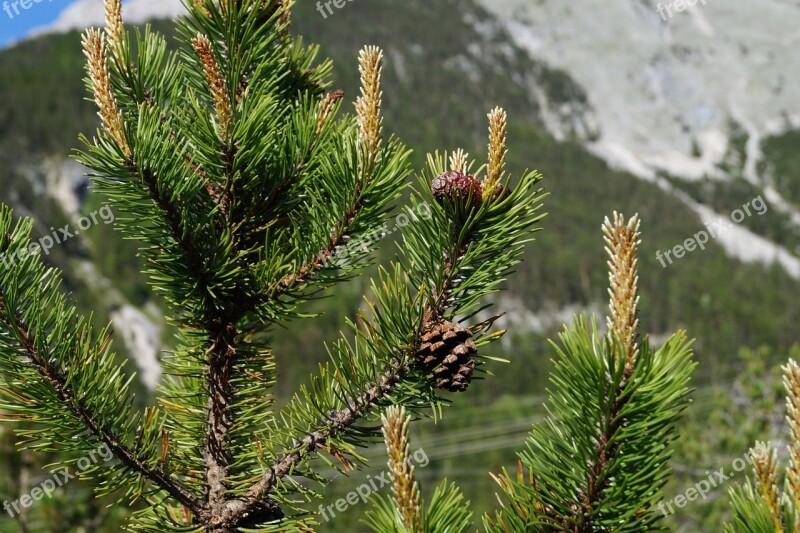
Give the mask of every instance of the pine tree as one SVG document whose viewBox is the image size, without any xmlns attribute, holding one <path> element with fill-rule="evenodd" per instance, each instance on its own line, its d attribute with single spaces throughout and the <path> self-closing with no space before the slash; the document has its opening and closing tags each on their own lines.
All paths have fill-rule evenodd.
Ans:
<svg viewBox="0 0 800 533">
<path fill-rule="evenodd" d="M 67 465 L 105 445 L 116 460 L 84 470 L 102 495 L 114 494 L 127 501 L 146 501 L 129 526 L 146 531 L 308 531 L 316 521 L 309 504 L 327 481 L 315 471 L 322 460 L 345 472 L 364 463 L 357 449 L 381 437 L 372 424 L 391 406 L 401 406 L 417 416 L 439 416 L 452 391 L 464 391 L 490 358 L 484 349 L 503 334 L 475 318 L 516 265 L 540 218 L 539 174 L 530 172 L 511 182 L 505 171 L 506 116 L 499 108 L 491 113 L 489 164 L 476 169 L 465 153 L 433 155 L 408 195 L 413 204 L 430 206 L 430 216 L 406 221 L 399 259 L 379 271 L 363 313 L 348 323 L 349 331 L 327 349 L 330 361 L 282 408 L 275 407 L 272 392 L 277 376 L 269 332 L 309 318 L 302 305 L 356 275 L 370 260 L 375 231 L 390 214 L 409 179 L 408 151 L 398 139 L 385 137 L 381 115 L 381 50 L 366 46 L 358 58 L 362 85 L 353 116 L 340 111 L 343 94 L 330 88 L 331 63 L 317 60 L 318 50 L 290 34 L 292 0 L 189 0 L 187 17 L 178 23 L 181 47 L 171 53 L 164 38 L 148 29 L 133 33 L 123 28 L 120 0 L 106 0 L 106 29 L 86 31 L 87 87 L 98 106 L 101 126 L 77 158 L 91 171 L 96 191 L 107 199 L 126 235 L 139 243 L 153 290 L 165 300 L 177 336 L 164 359 L 165 377 L 156 405 L 139 411 L 134 405 L 129 376 L 113 356 L 110 327 L 96 331 L 61 292 L 59 273 L 46 266 L 31 240 L 32 220 L 16 221 L 8 207 L 0 209 L 0 253 L 19 259 L 0 272 L 0 369 L 7 382 L 0 390 L 5 417 L 32 423 L 17 430 L 27 448 L 60 454 Z M 387 411 L 387 419 L 403 427 L 398 411 Z M 387 432 L 391 443 L 403 436 Z"/>
</svg>

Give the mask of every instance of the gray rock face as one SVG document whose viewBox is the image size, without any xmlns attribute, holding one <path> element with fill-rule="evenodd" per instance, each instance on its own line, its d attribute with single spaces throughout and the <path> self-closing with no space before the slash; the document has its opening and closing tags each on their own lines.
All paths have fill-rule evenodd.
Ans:
<svg viewBox="0 0 800 533">
<path fill-rule="evenodd" d="M 570 74 L 586 91 L 597 122 L 599 137 L 594 146 L 605 158 L 641 175 L 644 170 L 663 170 L 688 180 L 718 173 L 716 165 L 725 157 L 734 122 L 746 131 L 750 139 L 745 165 L 754 180 L 760 138 L 800 123 L 797 76 L 800 72 L 800 58 L 794 46 L 800 38 L 800 1 L 764 0 L 754 4 L 745 0 L 701 0 L 679 12 L 674 2 L 650 0 L 578 0 L 570 3 L 557 0 L 477 0 L 504 22 L 518 43 L 535 58 Z"/>
</svg>

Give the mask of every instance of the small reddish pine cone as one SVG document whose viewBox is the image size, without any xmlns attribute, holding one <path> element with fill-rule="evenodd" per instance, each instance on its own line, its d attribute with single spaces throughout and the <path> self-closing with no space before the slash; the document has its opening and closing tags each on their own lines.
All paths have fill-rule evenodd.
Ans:
<svg viewBox="0 0 800 533">
<path fill-rule="evenodd" d="M 472 333 L 454 322 L 444 321 L 434 326 L 421 337 L 422 342 L 417 353 L 417 362 L 420 368 L 431 375 L 437 388 L 452 392 L 463 392 L 468 388 L 477 362 L 472 358 L 477 352 L 477 347 L 472 339 Z"/>
<path fill-rule="evenodd" d="M 473 175 L 452 170 L 443 173 L 434 179 L 431 185 L 432 193 L 437 202 L 441 205 L 447 204 L 456 205 L 460 203 L 467 209 L 477 208 L 481 205 L 482 199 L 482 183 Z"/>
</svg>

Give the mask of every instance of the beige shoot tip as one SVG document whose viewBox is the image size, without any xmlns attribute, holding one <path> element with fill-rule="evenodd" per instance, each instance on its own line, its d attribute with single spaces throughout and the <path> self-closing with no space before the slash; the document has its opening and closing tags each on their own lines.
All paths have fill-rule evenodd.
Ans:
<svg viewBox="0 0 800 533">
<path fill-rule="evenodd" d="M 483 191 L 484 199 L 491 197 L 495 191 L 495 187 L 501 180 L 504 174 L 507 151 L 507 114 L 504 109 L 497 107 L 488 114 L 489 124 L 489 151 L 487 173 Z"/>
<path fill-rule="evenodd" d="M 414 469 L 410 459 L 408 430 L 411 418 L 407 413 L 405 408 L 393 406 L 388 408 L 382 417 L 384 438 L 389 458 L 388 464 L 393 488 L 393 495 L 403 523 L 404 527 L 413 532 L 422 532 L 420 489 L 414 478 Z"/>
<path fill-rule="evenodd" d="M 95 29 L 89 29 L 82 35 L 82 46 L 87 62 L 87 72 L 91 83 L 94 99 L 98 107 L 98 114 L 101 120 L 103 128 L 111 137 L 126 157 L 131 158 L 131 151 L 124 130 L 122 116 L 112 90 L 110 72 L 108 67 L 106 41 L 102 31 Z"/>
<path fill-rule="evenodd" d="M 378 155 L 382 138 L 382 129 L 383 121 L 381 113 L 382 105 L 382 90 L 381 86 L 383 55 L 382 50 L 376 46 L 367 46 L 359 52 L 359 69 L 361 80 L 361 93 L 355 104 L 358 119 L 359 141 L 367 159 L 362 165 L 362 171 L 365 175 L 371 172 Z"/>
<path fill-rule="evenodd" d="M 211 42 L 206 36 L 199 34 L 191 42 L 200 59 L 214 104 L 218 125 L 220 138 L 224 142 L 228 142 L 233 124 L 233 111 L 229 94 Z"/>
<path fill-rule="evenodd" d="M 618 341 L 624 351 L 623 358 L 627 375 L 631 372 L 639 352 L 638 339 L 638 263 L 637 254 L 640 241 L 640 223 L 637 214 L 627 221 L 619 214 L 615 212 L 612 220 L 606 218 L 603 225 L 604 239 L 609 260 L 609 294 L 610 298 L 608 324 L 609 334 Z"/>
<path fill-rule="evenodd" d="M 466 174 L 468 170 L 468 160 L 469 154 L 465 151 L 460 148 L 451 154 L 449 160 L 449 165 L 451 170 L 464 174 Z"/>
</svg>

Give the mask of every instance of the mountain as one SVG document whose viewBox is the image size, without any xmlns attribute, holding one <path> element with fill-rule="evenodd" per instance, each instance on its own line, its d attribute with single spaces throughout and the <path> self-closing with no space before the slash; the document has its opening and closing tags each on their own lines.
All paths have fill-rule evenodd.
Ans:
<svg viewBox="0 0 800 533">
<path fill-rule="evenodd" d="M 736 0 L 723 3 L 700 1 L 678 12 L 671 3 L 654 0 L 580 1 L 572 2 L 509 0 L 480 0 L 483 6 L 501 19 L 516 43 L 536 59 L 567 73 L 586 91 L 590 110 L 584 120 L 596 125 L 596 129 L 580 137 L 587 148 L 613 166 L 668 188 L 671 183 L 680 191 L 692 193 L 700 180 L 716 190 L 744 187 L 762 195 L 797 235 L 800 219 L 798 196 L 763 167 L 770 154 L 765 154 L 764 143 L 800 127 L 796 75 L 800 70 L 800 59 L 792 46 L 800 36 L 796 29 L 800 16 L 800 5 L 779 0 L 762 1 L 755 16 L 750 3 Z M 795 279 L 800 276 L 796 239 L 787 244 L 767 233 L 765 242 L 756 232 L 739 231 L 722 236 L 720 240 L 730 255 L 746 261 L 780 262 Z M 701 207 L 705 202 L 691 195 L 676 194 L 706 220 L 714 215 Z M 565 125 L 551 120 L 549 131 L 562 137 Z M 736 206 L 732 205 L 719 214 L 727 216 Z"/>
<path fill-rule="evenodd" d="M 798 226 L 800 158 L 794 148 L 800 137 L 794 129 L 790 83 L 768 97 L 778 71 L 797 72 L 796 60 L 776 45 L 775 66 L 766 60 L 768 47 L 780 41 L 779 26 L 747 32 L 745 3 L 734 1 L 675 14 L 665 25 L 652 4 L 642 0 L 580 2 L 481 0 L 374 0 L 350 3 L 323 16 L 312 2 L 298 2 L 294 31 L 322 45 L 322 55 L 335 59 L 335 84 L 352 101 L 357 91 L 356 52 L 365 44 L 378 44 L 386 51 L 385 92 L 386 127 L 414 148 L 418 167 L 428 150 L 464 148 L 480 159 L 486 147 L 486 113 L 497 104 L 510 113 L 510 168 L 516 175 L 529 166 L 545 174 L 547 219 L 498 305 L 511 332 L 504 340 L 501 356 L 511 360 L 463 396 L 441 426 L 419 428 L 421 443 L 431 445 L 431 478 L 445 474 L 469 484 L 468 493 L 480 510 L 490 504 L 492 489 L 485 467 L 510 463 L 539 407 L 553 351 L 545 341 L 578 311 L 604 312 L 607 280 L 600 224 L 613 210 L 641 214 L 644 236 L 641 252 L 642 324 L 657 343 L 666 333 L 684 327 L 697 339 L 698 384 L 723 383 L 743 366 L 736 355 L 742 347 L 770 346 L 776 360 L 800 340 Z M 87 192 L 88 181 L 68 156 L 80 132 L 90 135 L 96 126 L 95 109 L 85 98 L 78 32 L 54 31 L 100 22 L 96 2 L 76 2 L 48 32 L 0 53 L 0 199 L 36 219 L 41 236 L 103 206 L 105 200 Z M 170 331 L 160 302 L 150 294 L 135 257 L 135 243 L 121 240 L 111 224 L 99 224 L 54 250 L 47 259 L 66 272 L 65 282 L 83 311 L 94 311 L 97 322 L 115 318 L 116 345 L 146 377 L 143 392 L 158 378 L 157 352 L 169 348 Z M 353 315 L 368 284 L 359 278 L 309 307 L 324 316 L 304 323 L 301 337 L 295 330 L 275 332 L 275 349 L 282 374 L 281 397 L 301 383 L 325 355 L 324 342 L 334 339 L 346 316 Z M 695 250 L 662 265 L 661 256 L 747 204 L 751 214 Z M 125 4 L 125 16 L 132 22 L 178 13 L 178 3 L 135 0 Z M 794 12 L 776 0 L 767 0 L 763 19 L 782 24 Z M 394 250 L 388 238 L 376 258 L 384 263 Z M 760 196 L 766 201 L 764 214 L 752 201 Z M 745 88 L 736 91 L 737 72 Z"/>
</svg>

